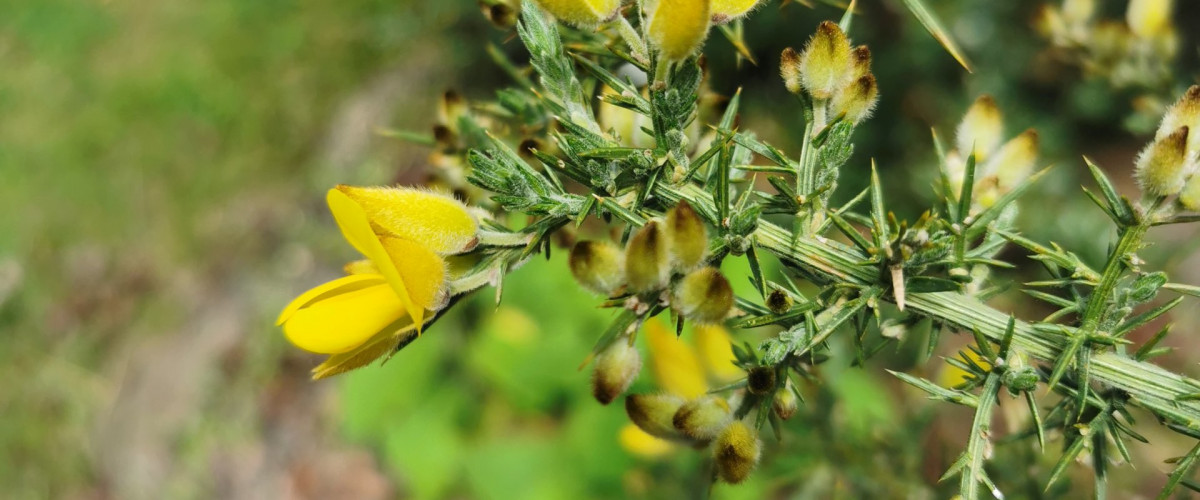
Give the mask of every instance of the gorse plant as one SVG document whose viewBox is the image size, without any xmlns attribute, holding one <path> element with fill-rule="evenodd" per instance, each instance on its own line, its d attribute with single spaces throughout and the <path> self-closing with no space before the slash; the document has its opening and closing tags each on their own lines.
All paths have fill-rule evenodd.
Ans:
<svg viewBox="0 0 1200 500">
<path fill-rule="evenodd" d="M 1135 414 L 1148 414 L 1184 437 L 1200 439 L 1200 382 L 1151 364 L 1169 327 L 1139 346 L 1126 337 L 1181 303 L 1182 296 L 1149 308 L 1159 292 L 1200 296 L 1200 287 L 1175 283 L 1137 256 L 1150 227 L 1200 221 L 1200 109 L 1200 87 L 1193 87 L 1170 107 L 1155 138 L 1137 160 L 1136 175 L 1144 196 L 1136 202 L 1123 198 L 1098 166 L 1085 162 L 1098 187 L 1084 192 L 1111 220 L 1119 237 L 1102 268 L 1092 268 L 1067 249 L 1030 240 L 1015 225 L 1019 197 L 1046 171 L 1037 169 L 1038 134 L 1031 130 L 1008 137 L 996 100 L 983 95 L 967 110 L 949 150 L 934 136 L 940 159 L 936 204 L 915 221 L 900 221 L 888 208 L 879 172 L 873 162 L 869 187 L 840 206 L 832 204 L 841 169 L 852 156 L 855 127 L 867 119 L 880 94 L 868 48 L 850 43 L 851 15 L 822 23 L 801 50 L 786 49 L 780 57 L 782 83 L 803 104 L 804 123 L 799 151 L 789 155 L 737 127 L 740 95 L 733 95 L 714 123 L 702 123 L 704 68 L 697 51 L 713 26 L 740 47 L 740 19 L 756 6 L 754 1 L 664 0 L 631 5 L 609 0 L 545 0 L 521 5 L 517 28 L 537 81 L 497 52 L 492 53 L 520 86 L 499 91 L 496 101 L 469 109 L 457 96 L 447 95 L 435 139 L 441 183 L 469 196 L 473 208 L 440 193 L 406 188 L 334 188 L 328 204 L 346 240 L 367 258 L 345 266 L 348 275 L 300 295 L 278 319 L 289 339 L 301 348 L 331 356 L 313 371 L 315 379 L 338 374 L 396 354 L 466 294 L 491 285 L 499 301 L 505 275 L 540 253 L 550 254 L 559 233 L 593 218 L 612 231 L 571 245 L 568 271 L 616 315 L 591 352 L 592 392 L 602 405 L 620 399 L 643 368 L 636 342 L 648 342 L 661 392 L 625 395 L 624 407 L 634 425 L 630 439 L 659 439 L 690 444 L 711 454 L 714 480 L 737 484 L 753 473 L 762 455 L 764 426 L 775 430 L 804 404 L 801 387 L 821 381 L 818 367 L 836 356 L 829 343 L 838 335 L 849 339 L 856 364 L 863 364 L 923 319 L 932 325 L 925 352 L 932 354 L 944 330 L 970 333 L 976 342 L 951 363 L 966 374 L 953 388 L 902 372 L 894 375 L 938 399 L 975 410 L 966 448 L 944 477 L 957 477 L 963 499 L 1001 492 L 988 475 L 996 404 L 1013 400 L 1029 408 L 1028 439 L 1061 439 L 1064 449 L 1047 482 L 1054 483 L 1086 450 L 1100 497 L 1114 456 L 1129 462 L 1128 441 L 1147 441 L 1133 429 Z M 1004 288 L 992 282 L 993 269 L 1012 267 L 997 257 L 1010 244 L 1029 250 L 1048 275 L 1025 292 L 1057 310 L 1041 320 L 1024 321 L 985 303 Z M 1200 443 L 1178 461 L 1162 496 L 1184 485 L 1200 452 Z M 679 337 L 689 323 L 711 375 L 706 376 Z M 747 261 L 750 276 L 730 278 L 719 267 L 730 258 Z M 751 328 L 772 332 L 759 345 L 728 340 Z M 928 11 L 916 0 L 908 3 L 936 36 L 946 38 Z M 736 295 L 731 282 L 747 279 L 754 285 L 749 297 Z M 519 229 L 507 226 L 505 213 L 525 216 Z M 656 315 L 671 319 L 675 335 L 669 335 Z M 783 264 L 780 273 L 768 272 L 767 258 Z M 1037 391 L 1057 395 L 1048 407 Z"/>
</svg>

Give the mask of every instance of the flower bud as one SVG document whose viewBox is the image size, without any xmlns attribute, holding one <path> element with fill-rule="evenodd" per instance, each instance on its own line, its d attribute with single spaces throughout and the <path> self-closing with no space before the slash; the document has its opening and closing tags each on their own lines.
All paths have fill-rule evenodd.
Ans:
<svg viewBox="0 0 1200 500">
<path fill-rule="evenodd" d="M 851 62 L 853 70 L 851 78 L 856 80 L 857 79 L 871 74 L 870 70 L 871 62 L 871 53 L 869 48 L 865 45 L 861 45 L 852 49 L 851 56 Z"/>
<path fill-rule="evenodd" d="M 1029 366 L 1024 366 L 1019 368 L 1007 370 L 1002 377 L 1002 383 L 1007 388 L 1011 395 L 1016 396 L 1025 391 L 1030 391 L 1036 388 L 1040 378 L 1037 370 Z"/>
<path fill-rule="evenodd" d="M 496 27 L 502 29 L 508 29 L 512 27 L 516 24 L 519 12 L 512 7 L 504 3 L 497 3 L 490 5 L 481 3 L 480 7 L 487 19 Z"/>
<path fill-rule="evenodd" d="M 1186 184 L 1179 196 L 1179 201 L 1184 209 L 1195 212 L 1200 212 L 1200 173 L 1194 173 Z"/>
<path fill-rule="evenodd" d="M 673 426 L 689 438 L 699 442 L 707 442 L 717 437 L 720 433 L 732 421 L 732 412 L 727 402 L 722 398 L 715 396 L 703 396 L 683 404 L 673 416 Z"/>
<path fill-rule="evenodd" d="M 1154 140 L 1141 152 L 1136 162 L 1135 177 L 1145 193 L 1154 196 L 1169 196 L 1179 193 L 1184 187 L 1187 170 L 1187 148 L 1189 128 L 1184 126 L 1163 138 Z"/>
<path fill-rule="evenodd" d="M 708 235 L 703 221 L 686 201 L 682 201 L 666 213 L 665 228 L 668 236 L 671 259 L 675 269 L 682 271 L 691 270 L 702 263 L 708 250 Z"/>
<path fill-rule="evenodd" d="M 1168 109 L 1156 133 L 1156 139 L 1161 139 L 1185 126 L 1192 130 L 1200 129 L 1200 85 L 1192 85 L 1183 96 Z M 1189 134 L 1187 150 L 1195 152 L 1200 150 L 1200 134 Z"/>
<path fill-rule="evenodd" d="M 1007 142 L 996 151 L 984 168 L 988 175 L 994 176 L 1000 189 L 1006 191 L 1011 189 L 1027 178 L 1032 173 L 1037 157 L 1039 141 L 1038 133 L 1034 129 L 1029 129 Z"/>
<path fill-rule="evenodd" d="M 711 0 L 710 6 L 713 25 L 728 22 L 744 15 L 754 8 L 759 2 L 759 0 Z"/>
<path fill-rule="evenodd" d="M 360 207 L 365 213 L 376 234 L 393 236 L 420 243 L 433 252 L 442 255 L 463 253 L 475 247 L 478 242 L 477 233 L 478 225 L 463 203 L 448 195 L 425 190 L 397 187 L 360 187 L 340 185 L 335 188 Z"/>
<path fill-rule="evenodd" d="M 792 47 L 787 47 L 781 52 L 780 71 L 781 76 L 784 81 L 785 87 L 788 91 L 794 94 L 800 93 L 803 89 L 801 81 L 800 68 L 800 56 Z"/>
<path fill-rule="evenodd" d="M 643 226 L 628 242 L 625 252 L 625 278 L 631 290 L 638 293 L 651 291 L 663 288 L 667 283 L 669 276 L 669 268 L 668 243 L 658 222 L 650 221 Z"/>
<path fill-rule="evenodd" d="M 968 110 L 958 128 L 956 133 L 957 143 L 957 149 L 962 155 L 967 156 L 974 150 L 977 162 L 981 165 L 1000 144 L 1003 137 L 1003 122 L 1001 113 L 993 97 L 985 94 L 977 98 Z"/>
<path fill-rule="evenodd" d="M 836 93 L 832 105 L 835 113 L 845 114 L 845 119 L 856 124 L 869 116 L 878 99 L 878 87 L 874 76 L 869 74 L 856 80 Z"/>
<path fill-rule="evenodd" d="M 621 0 L 537 0 L 538 4 L 556 18 L 563 22 L 582 28 L 593 28 L 605 21 L 614 17 L 621 5 Z"/>
<path fill-rule="evenodd" d="M 709 0 L 657 0 L 649 19 L 648 39 L 661 51 L 662 57 L 674 61 L 685 59 L 698 49 L 706 37 L 710 24 L 710 9 Z"/>
<path fill-rule="evenodd" d="M 1173 5 L 1173 0 L 1130 0 L 1126 15 L 1126 19 L 1130 29 L 1136 36 L 1143 38 L 1151 38 L 1161 33 L 1169 27 L 1171 13 Z"/>
<path fill-rule="evenodd" d="M 846 85 L 853 71 L 851 64 L 851 48 L 847 37 L 838 25 L 830 21 L 823 21 L 801 55 L 800 68 L 800 76 L 803 87 L 816 99 L 830 99 L 836 91 Z"/>
<path fill-rule="evenodd" d="M 624 254 L 614 245 L 606 241 L 585 241 L 578 241 L 573 247 L 569 256 L 569 266 L 574 277 L 582 286 L 596 293 L 608 296 L 613 295 L 623 283 L 624 277 Z"/>
<path fill-rule="evenodd" d="M 798 406 L 799 400 L 795 393 L 792 385 L 789 381 L 785 386 L 776 391 L 772 403 L 772 410 L 777 417 L 783 420 L 789 420 L 798 410 Z"/>
<path fill-rule="evenodd" d="M 596 357 L 592 380 L 593 392 L 594 397 L 602 404 L 606 405 L 628 389 L 639 373 L 642 365 L 640 356 L 636 348 L 630 344 L 629 337 L 619 337 Z"/>
<path fill-rule="evenodd" d="M 768 366 L 756 366 L 750 370 L 747 376 L 747 388 L 751 394 L 762 395 L 776 389 L 776 377 L 775 368 Z"/>
<path fill-rule="evenodd" d="M 794 301 L 788 293 L 780 289 L 775 289 L 766 296 L 766 305 L 771 312 L 775 314 L 782 314 L 790 310 L 794 303 Z"/>
<path fill-rule="evenodd" d="M 717 473 L 721 480 L 731 484 L 736 484 L 745 480 L 753 471 L 756 467 L 761 454 L 761 442 L 753 429 L 740 420 L 732 422 L 719 436 L 714 447 L 714 457 Z"/>
<path fill-rule="evenodd" d="M 674 416 L 685 402 L 684 398 L 675 395 L 664 393 L 657 394 L 634 394 L 626 397 L 625 404 L 627 414 L 632 422 L 647 433 L 653 436 L 666 439 L 680 438 L 679 432 L 674 427 Z"/>
<path fill-rule="evenodd" d="M 684 317 L 702 324 L 716 323 L 722 321 L 728 314 L 733 304 L 733 292 L 728 280 L 714 267 L 704 267 L 689 274 L 680 281 L 677 287 L 675 297 L 675 306 Z"/>
</svg>

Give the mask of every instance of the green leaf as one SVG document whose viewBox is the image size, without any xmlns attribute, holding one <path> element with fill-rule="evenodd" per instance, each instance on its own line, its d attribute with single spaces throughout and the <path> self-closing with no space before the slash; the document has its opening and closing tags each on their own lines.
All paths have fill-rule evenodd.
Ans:
<svg viewBox="0 0 1200 500">
<path fill-rule="evenodd" d="M 950 36 L 936 16 L 932 13 L 922 0 L 903 0 L 906 6 L 922 24 L 926 29 L 961 66 L 969 72 L 972 72 L 972 68 L 960 49 Z"/>
</svg>

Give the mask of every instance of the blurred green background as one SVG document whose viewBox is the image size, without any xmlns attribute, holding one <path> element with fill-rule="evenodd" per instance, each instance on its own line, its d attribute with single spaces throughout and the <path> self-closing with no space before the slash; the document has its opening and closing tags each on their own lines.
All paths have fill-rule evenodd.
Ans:
<svg viewBox="0 0 1200 500">
<path fill-rule="evenodd" d="M 487 100 L 507 79 L 483 52 L 490 41 L 519 61 L 524 55 L 512 32 L 491 26 L 473 1 L 283 0 L 234 1 L 13 0 L 0 4 L 0 273 L 0 485 L 6 498 L 668 498 L 705 496 L 708 470 L 701 454 L 681 449 L 652 460 L 629 452 L 616 440 L 625 412 L 592 401 L 586 372 L 576 369 L 611 315 L 570 281 L 561 257 L 529 263 L 506 280 L 504 303 L 496 308 L 485 293 L 462 306 L 390 362 L 327 381 L 309 382 L 308 370 L 320 360 L 288 346 L 272 322 L 280 307 L 301 290 L 337 274 L 352 252 L 339 238 L 321 201 L 329 185 L 423 181 L 427 149 L 378 136 L 378 127 L 428 131 L 440 93 L 452 87 L 473 100 Z M 1044 162 L 1060 166 L 1030 197 L 1024 228 L 1037 239 L 1054 239 L 1096 262 L 1112 236 L 1101 215 L 1079 194 L 1083 152 L 1095 158 L 1134 192 L 1127 172 L 1148 131 L 1134 116 L 1133 93 L 1041 56 L 1047 44 L 1030 27 L 1040 1 L 931 1 L 976 64 L 973 75 L 961 70 L 895 1 L 866 1 L 850 35 L 873 48 L 883 98 L 876 116 L 859 129 L 857 153 L 843 178 L 841 197 L 858 191 L 870 157 L 878 159 L 899 214 L 912 219 L 929 204 L 934 165 L 929 126 L 948 137 L 966 105 L 981 91 L 995 94 L 1014 134 L 1030 125 L 1041 130 Z M 779 444 L 769 442 L 763 467 L 745 486 L 716 486 L 715 498 L 946 497 L 950 491 L 936 483 L 967 433 L 968 414 L 903 389 L 882 368 L 913 370 L 935 377 L 942 363 L 917 359 L 917 340 L 862 368 L 835 361 Z M 743 127 L 788 150 L 801 116 L 777 78 L 777 55 L 784 46 L 800 46 L 819 20 L 840 17 L 838 9 L 769 2 L 745 26 L 759 65 L 739 64 L 719 33 L 708 40 L 710 87 L 724 96 L 745 85 Z M 1018 497 L 1037 497 L 1052 460 L 1023 443 L 998 446 L 999 477 L 1030 488 Z M 1172 228 L 1151 234 L 1160 243 L 1147 256 L 1175 270 L 1175 281 L 1200 283 L 1195 233 Z M 1176 445 L 1148 428 L 1155 446 L 1138 447 L 1139 469 L 1121 468 L 1112 480 L 1126 491 L 1154 492 Z M 1200 7 L 1180 1 L 1176 17 L 1182 37 L 1176 82 L 1162 93 L 1169 100 L 1195 79 Z M 1178 344 L 1200 324 L 1200 313 L 1192 301 L 1173 312 Z M 996 301 L 999 307 L 1036 317 L 1015 291 Z M 1165 362 L 1195 375 L 1196 353 L 1180 351 Z M 1124 1 L 1102 2 L 1105 16 L 1120 19 Z M 967 340 L 951 336 L 942 354 L 950 355 Z M 1029 263 L 1008 280 L 1038 273 Z M 1091 488 L 1084 472 L 1075 483 Z"/>
</svg>

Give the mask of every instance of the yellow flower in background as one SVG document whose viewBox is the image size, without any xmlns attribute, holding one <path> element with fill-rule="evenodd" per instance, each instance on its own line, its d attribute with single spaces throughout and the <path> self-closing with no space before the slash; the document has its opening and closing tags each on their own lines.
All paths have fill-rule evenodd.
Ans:
<svg viewBox="0 0 1200 500">
<path fill-rule="evenodd" d="M 347 265 L 350 275 L 318 286 L 300 295 L 281 312 L 276 325 L 282 325 L 286 336 L 296 346 L 314 353 L 359 355 L 364 347 L 375 347 L 379 335 L 422 329 L 426 311 L 439 309 L 445 298 L 446 264 L 442 256 L 467 251 L 476 244 L 477 224 L 461 203 L 447 196 L 408 188 L 362 188 L 339 186 L 327 192 L 327 203 L 345 239 L 367 259 Z"/>
<path fill-rule="evenodd" d="M 665 59 L 675 61 L 687 58 L 701 45 L 707 34 L 710 24 L 710 0 L 658 0 L 652 7 L 649 23 L 648 37 L 660 50 Z"/>
<path fill-rule="evenodd" d="M 948 388 L 953 388 L 967 381 L 970 374 L 965 370 L 955 365 L 947 363 L 943 366 L 938 379 L 939 384 Z M 962 350 L 970 360 L 986 370 L 991 368 L 991 364 L 970 348 L 966 348 Z"/>
<path fill-rule="evenodd" d="M 1136 35 L 1143 38 L 1151 38 L 1162 33 L 1170 27 L 1170 20 L 1173 4 L 1173 0 L 1130 0 L 1127 12 L 1127 21 L 1131 31 Z"/>
<path fill-rule="evenodd" d="M 761 1 L 757 0 L 712 0 L 710 6 L 713 23 L 723 23 L 735 19 L 744 15 L 754 8 Z"/>
<path fill-rule="evenodd" d="M 538 4 L 556 18 L 571 25 L 587 28 L 595 26 L 615 16 L 621 4 L 621 0 L 537 0 Z"/>
</svg>

